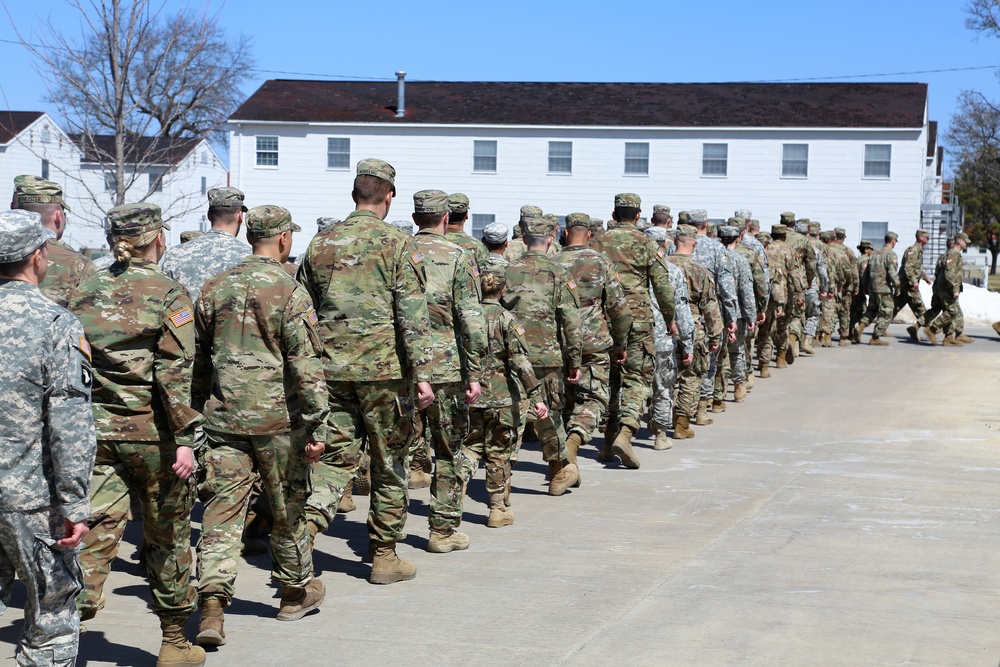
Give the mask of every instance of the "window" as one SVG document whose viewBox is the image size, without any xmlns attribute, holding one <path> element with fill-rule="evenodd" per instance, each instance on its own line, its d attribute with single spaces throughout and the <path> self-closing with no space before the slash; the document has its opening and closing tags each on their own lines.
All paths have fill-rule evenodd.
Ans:
<svg viewBox="0 0 1000 667">
<path fill-rule="evenodd" d="M 49 127 L 42 127 L 40 134 L 40 139 L 43 144 L 47 144 L 51 143 L 51 133 Z"/>
<path fill-rule="evenodd" d="M 871 242 L 874 248 L 878 249 L 884 245 L 884 237 L 888 230 L 888 222 L 875 222 L 863 221 L 861 232 L 862 240 L 866 240 Z"/>
<path fill-rule="evenodd" d="M 560 141 L 550 141 L 548 155 L 548 169 L 549 173 L 572 173 L 572 142 Z"/>
<path fill-rule="evenodd" d="M 648 175 L 649 171 L 649 143 L 625 143 L 624 173 L 634 175 Z"/>
<path fill-rule="evenodd" d="M 478 172 L 495 173 L 497 169 L 497 141 L 493 140 L 474 140 L 473 171 Z"/>
<path fill-rule="evenodd" d="M 258 136 L 256 139 L 256 166 L 278 167 L 278 137 L 274 136 Z"/>
<path fill-rule="evenodd" d="M 781 173 L 782 177 L 805 178 L 808 176 L 808 144 L 783 144 L 782 157 L 782 169 Z"/>
<path fill-rule="evenodd" d="M 702 176 L 723 177 L 727 177 L 728 151 L 728 144 L 713 144 L 703 143 Z"/>
<path fill-rule="evenodd" d="M 105 172 L 105 191 L 110 192 L 117 192 L 117 179 L 115 173 L 111 172 Z"/>
<path fill-rule="evenodd" d="M 148 189 L 152 192 L 163 192 L 163 182 L 165 178 L 165 172 L 162 170 L 152 170 L 148 172 Z"/>
<path fill-rule="evenodd" d="M 210 227 L 210 223 L 205 215 L 199 221 L 199 231 L 204 232 L 208 231 Z"/>
<path fill-rule="evenodd" d="M 328 138 L 327 165 L 328 169 L 350 169 L 350 138 Z"/>
<path fill-rule="evenodd" d="M 891 153 L 891 145 L 885 144 L 866 144 L 864 156 L 864 176 L 868 178 L 890 178 Z"/>
<path fill-rule="evenodd" d="M 41 177 L 46 180 L 50 179 L 49 178 L 49 161 L 46 159 L 41 159 Z"/>
<path fill-rule="evenodd" d="M 486 226 L 495 222 L 496 218 L 496 214 L 482 214 L 472 213 L 472 236 L 478 240 L 482 240 L 483 232 Z"/>
<path fill-rule="evenodd" d="M 205 195 L 207 191 L 207 177 L 202 176 L 200 185 L 201 185 L 200 189 L 202 195 Z"/>
<path fill-rule="evenodd" d="M 207 165 L 208 163 L 208 155 L 207 151 L 201 151 L 200 154 L 200 164 Z"/>
</svg>

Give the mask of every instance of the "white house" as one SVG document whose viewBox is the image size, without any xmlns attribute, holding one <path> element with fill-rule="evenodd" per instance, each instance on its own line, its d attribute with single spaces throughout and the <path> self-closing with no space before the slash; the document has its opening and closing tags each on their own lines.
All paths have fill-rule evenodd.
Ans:
<svg viewBox="0 0 1000 667">
<path fill-rule="evenodd" d="M 229 118 L 231 183 L 246 192 L 248 205 L 273 203 L 288 207 L 305 232 L 294 246 L 302 252 L 319 216 L 343 217 L 353 208 L 350 195 L 355 163 L 365 157 L 379 157 L 396 166 L 398 198 L 388 219 L 409 218 L 413 192 L 426 188 L 465 192 L 471 199 L 470 233 L 495 220 L 514 225 L 521 204 L 530 203 L 561 216 L 577 210 L 608 220 L 615 192 L 630 191 L 641 195 L 647 215 L 658 202 L 676 211 L 704 207 L 714 219 L 724 219 L 740 208 L 750 209 L 766 231 L 785 209 L 820 222 L 824 228 L 845 227 L 851 245 L 866 237 L 879 245 L 887 228 L 907 242 L 921 223 L 922 204 L 940 200 L 940 151 L 927 118 L 927 84 L 912 83 L 727 84 L 517 83 L 501 82 L 404 82 L 401 75 L 397 83 L 268 80 Z"/>
</svg>

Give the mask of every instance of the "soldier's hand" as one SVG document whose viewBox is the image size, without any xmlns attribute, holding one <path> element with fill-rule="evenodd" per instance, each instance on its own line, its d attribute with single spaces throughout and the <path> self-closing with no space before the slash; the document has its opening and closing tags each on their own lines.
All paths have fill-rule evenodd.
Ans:
<svg viewBox="0 0 1000 667">
<path fill-rule="evenodd" d="M 626 349 L 622 349 L 614 351 L 614 360 L 616 364 L 622 365 L 626 362 L 628 355 Z"/>
<path fill-rule="evenodd" d="M 682 357 L 682 363 L 684 366 L 688 366 L 692 364 L 694 359 L 693 353 L 688 353 Z"/>
<path fill-rule="evenodd" d="M 475 403 L 481 395 L 481 386 L 479 382 L 471 382 L 466 385 L 465 396 L 465 402 L 470 405 Z"/>
<path fill-rule="evenodd" d="M 752 331 L 755 329 L 756 325 L 756 320 L 751 320 L 747 322 L 747 327 L 748 331 Z"/>
<path fill-rule="evenodd" d="M 567 381 L 573 384 L 577 384 L 581 378 L 581 368 L 574 368 L 569 370 L 567 377 Z"/>
<path fill-rule="evenodd" d="M 776 317 L 779 318 L 783 317 L 784 313 L 784 311 L 780 309 L 776 311 Z"/>
<path fill-rule="evenodd" d="M 959 292 L 955 292 L 953 296 L 956 301 L 959 297 Z"/>
<path fill-rule="evenodd" d="M 932 284 L 932 281 L 930 279 L 926 278 L 925 277 L 924 282 L 927 284 Z"/>
<path fill-rule="evenodd" d="M 801 298 L 797 298 L 794 303 L 798 306 L 802 306 L 804 302 L 805 301 Z"/>
<path fill-rule="evenodd" d="M 757 318 L 757 323 L 762 325 L 765 321 L 766 317 L 766 312 L 762 311 L 758 313 Z"/>
<path fill-rule="evenodd" d="M 547 419 L 548 415 L 548 409 L 545 403 L 540 401 L 534 405 L 534 412 L 538 419 L 542 420 Z"/>
<path fill-rule="evenodd" d="M 56 545 L 65 548 L 75 548 L 80 545 L 83 538 L 89 531 L 89 527 L 86 521 L 74 523 L 64 518 L 65 537 L 56 541 Z"/>
<path fill-rule="evenodd" d="M 713 353 L 719 349 L 720 345 L 719 343 L 713 343 L 715 344 L 710 344 L 708 347 L 709 353 Z"/>
<path fill-rule="evenodd" d="M 416 407 L 419 409 L 423 409 L 429 406 L 435 400 L 435 395 L 429 383 L 425 382 L 417 382 L 417 392 Z"/>
<path fill-rule="evenodd" d="M 678 330 L 676 321 L 672 321 L 670 324 L 670 333 L 671 335 L 676 337 L 678 334 Z"/>
<path fill-rule="evenodd" d="M 176 460 L 171 468 L 180 479 L 185 480 L 192 474 L 195 469 L 195 458 L 191 447 L 183 446 L 179 446 L 176 450 Z"/>
<path fill-rule="evenodd" d="M 320 457 L 325 450 L 325 446 L 324 443 L 316 441 L 308 441 L 305 447 L 304 456 L 307 462 L 314 463 L 319 462 Z"/>
</svg>

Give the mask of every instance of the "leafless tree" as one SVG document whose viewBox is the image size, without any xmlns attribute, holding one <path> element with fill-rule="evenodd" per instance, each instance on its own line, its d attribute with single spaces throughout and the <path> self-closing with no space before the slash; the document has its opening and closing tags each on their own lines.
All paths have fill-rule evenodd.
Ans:
<svg viewBox="0 0 1000 667">
<path fill-rule="evenodd" d="M 996 37 L 1000 37 L 1000 2 L 996 0 L 970 0 L 966 7 L 966 27 L 976 32 L 983 33 Z"/>
</svg>

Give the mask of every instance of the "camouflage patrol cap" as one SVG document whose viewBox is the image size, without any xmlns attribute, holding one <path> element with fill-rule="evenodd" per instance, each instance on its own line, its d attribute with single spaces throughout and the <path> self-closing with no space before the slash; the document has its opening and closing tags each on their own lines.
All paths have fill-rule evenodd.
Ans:
<svg viewBox="0 0 1000 667">
<path fill-rule="evenodd" d="M 887 231 L 885 235 L 885 239 L 889 240 L 890 239 L 894 241 L 898 239 L 898 235 L 894 232 L 890 231 Z"/>
<path fill-rule="evenodd" d="M 787 226 L 783 224 L 773 224 L 771 230 L 770 234 L 775 235 L 783 235 L 787 234 L 788 230 Z"/>
<path fill-rule="evenodd" d="M 697 230 L 694 226 L 687 224 L 682 224 L 677 226 L 675 237 L 680 238 L 697 238 Z"/>
<path fill-rule="evenodd" d="M 19 261 L 27 257 L 37 250 L 47 241 L 55 238 L 55 233 L 41 225 L 41 214 L 36 212 L 23 210 L 0 211 L 0 265 Z"/>
<path fill-rule="evenodd" d="M 590 224 L 590 217 L 584 213 L 575 212 L 567 215 L 565 219 L 567 229 L 574 227 L 587 227 L 589 230 Z"/>
<path fill-rule="evenodd" d="M 490 253 L 485 262 L 479 268 L 481 275 L 488 274 L 499 276 L 505 278 L 508 262 L 498 255 Z"/>
<path fill-rule="evenodd" d="M 231 187 L 211 188 L 207 193 L 209 206 L 213 208 L 239 208 L 244 212 L 249 211 L 244 202 L 245 196 L 243 192 L 236 188 Z"/>
<path fill-rule="evenodd" d="M 599 232 L 604 231 L 604 221 L 598 218 L 590 217 L 590 223 L 589 227 L 591 231 L 595 233 Z"/>
<path fill-rule="evenodd" d="M 654 216 L 658 214 L 670 216 L 671 212 L 671 208 L 665 205 L 655 204 L 653 208 L 653 214 Z"/>
<path fill-rule="evenodd" d="M 809 223 L 808 219 L 796 221 L 793 228 L 795 232 L 802 234 L 806 234 L 808 231 L 808 227 Z"/>
<path fill-rule="evenodd" d="M 644 231 L 653 225 L 645 218 L 639 218 L 636 222 L 636 226 L 639 231 Z"/>
<path fill-rule="evenodd" d="M 713 236 L 717 235 L 717 227 L 716 223 L 710 222 L 709 223 L 706 229 L 708 236 Z"/>
<path fill-rule="evenodd" d="M 752 218 L 752 214 L 750 210 L 744 209 L 735 210 L 734 217 L 739 218 L 746 220 L 750 220 Z"/>
<path fill-rule="evenodd" d="M 246 231 L 247 237 L 256 239 L 273 237 L 287 231 L 298 232 L 302 229 L 293 222 L 290 211 L 282 207 L 274 205 L 262 205 L 255 207 L 249 211 L 246 217 Z"/>
<path fill-rule="evenodd" d="M 449 210 L 449 198 L 448 194 L 440 190 L 424 190 L 416 192 L 413 196 L 415 213 L 442 213 Z"/>
<path fill-rule="evenodd" d="M 169 225 L 162 221 L 161 209 L 158 205 L 150 203 L 137 203 L 118 206 L 109 210 L 107 215 L 108 223 L 108 235 L 115 238 L 135 236 L 161 228 L 170 229 Z"/>
<path fill-rule="evenodd" d="M 317 226 L 317 232 L 322 232 L 331 227 L 342 222 L 341 219 L 336 218 L 332 217 L 319 217 L 316 222 Z"/>
<path fill-rule="evenodd" d="M 817 233 L 821 231 L 821 226 L 819 222 L 811 221 L 807 227 L 809 234 Z"/>
<path fill-rule="evenodd" d="M 795 218 L 794 212 L 787 211 L 781 213 L 779 217 L 780 223 L 785 225 L 794 224 Z"/>
<path fill-rule="evenodd" d="M 201 236 L 203 236 L 204 232 L 191 230 L 189 231 L 185 231 L 180 233 L 180 241 L 182 244 L 190 241 Z"/>
<path fill-rule="evenodd" d="M 392 190 L 394 197 L 396 194 L 396 189 L 394 181 L 396 173 L 394 168 L 387 162 L 378 159 L 368 158 L 358 162 L 356 169 L 356 176 L 366 175 L 373 176 L 389 182 L 392 186 Z"/>
<path fill-rule="evenodd" d="M 689 211 L 679 211 L 677 218 L 678 224 L 685 224 L 689 222 Z"/>
<path fill-rule="evenodd" d="M 688 221 L 692 224 L 708 223 L 709 218 L 706 210 L 700 209 L 694 209 L 689 211 L 688 212 Z"/>
<path fill-rule="evenodd" d="M 534 236 L 544 237 L 552 234 L 557 225 L 557 221 L 553 221 L 545 216 L 532 216 L 524 220 L 527 235 Z"/>
<path fill-rule="evenodd" d="M 667 238 L 666 229 L 658 226 L 651 226 L 644 230 L 644 234 L 655 242 L 664 243 Z"/>
<path fill-rule="evenodd" d="M 964 232 L 960 232 L 954 237 L 958 240 L 960 240 L 968 244 L 972 242 L 968 234 Z"/>
<path fill-rule="evenodd" d="M 842 227 L 837 227 L 833 230 L 837 237 L 846 237 L 846 229 Z"/>
<path fill-rule="evenodd" d="M 725 225 L 718 226 L 718 236 L 721 238 L 733 239 L 739 236 L 742 229 L 742 227 L 735 218 L 730 218 Z"/>
<path fill-rule="evenodd" d="M 866 249 L 873 249 L 873 245 L 871 241 L 867 240 L 862 240 L 857 247 L 857 249 L 862 251 Z"/>
<path fill-rule="evenodd" d="M 507 241 L 509 230 L 506 224 L 495 222 L 486 226 L 483 231 L 483 241 L 492 245 L 498 245 Z"/>
<path fill-rule="evenodd" d="M 760 243 L 764 244 L 768 244 L 772 243 L 773 239 L 772 239 L 771 235 L 765 232 L 760 232 L 754 236 Z"/>
<path fill-rule="evenodd" d="M 618 193 L 614 199 L 614 207 L 631 208 L 637 208 L 641 207 L 641 199 L 637 194 L 631 193 Z"/>
<path fill-rule="evenodd" d="M 412 236 L 414 232 L 413 231 L 413 222 L 410 220 L 399 219 L 401 220 L 395 220 L 390 223 L 393 227 L 395 227 L 399 229 L 408 235 Z"/>
<path fill-rule="evenodd" d="M 20 175 L 14 178 L 14 195 L 13 199 L 15 206 L 19 207 L 25 204 L 59 204 L 67 211 L 71 211 L 64 201 L 62 187 L 58 184 L 33 175 Z"/>
<path fill-rule="evenodd" d="M 525 205 L 520 208 L 520 214 L 519 221 L 524 222 L 527 218 L 534 217 L 540 217 L 544 214 L 539 207 L 531 205 Z"/>
<path fill-rule="evenodd" d="M 512 230 L 511 235 L 512 239 L 519 239 L 523 234 L 521 223 L 519 221 L 519 224 L 515 225 Z"/>
<path fill-rule="evenodd" d="M 917 229 L 915 233 L 915 238 L 920 239 L 918 238 L 924 237 L 929 238 L 930 234 L 927 230 L 923 229 Z"/>
<path fill-rule="evenodd" d="M 822 241 L 827 242 L 834 240 L 836 235 L 833 231 L 829 230 L 825 230 L 819 233 L 819 237 Z"/>
<path fill-rule="evenodd" d="M 469 199 L 465 194 L 459 193 L 455 193 L 448 195 L 448 210 L 453 213 L 465 213 L 469 211 L 470 203 Z"/>
</svg>

